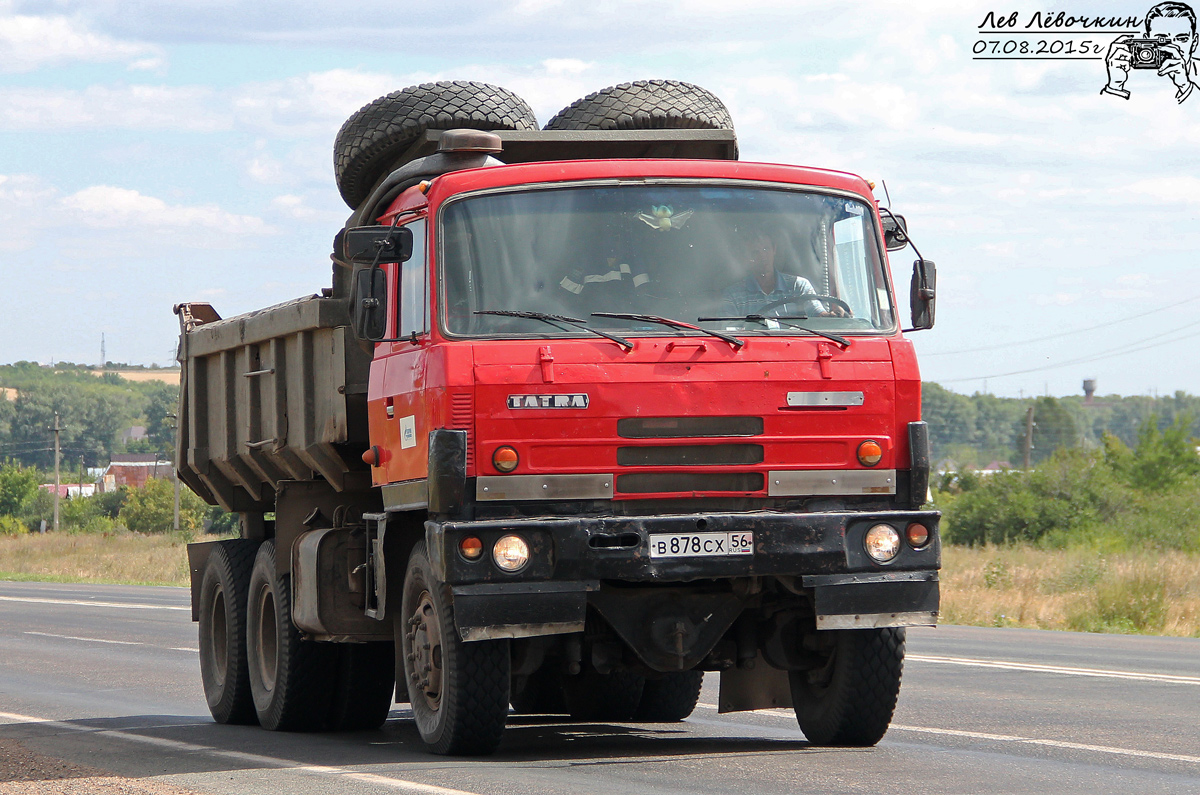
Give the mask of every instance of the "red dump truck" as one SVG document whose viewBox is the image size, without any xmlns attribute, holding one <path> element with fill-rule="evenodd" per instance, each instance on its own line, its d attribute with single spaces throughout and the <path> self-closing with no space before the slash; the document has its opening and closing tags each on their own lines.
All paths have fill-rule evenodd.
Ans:
<svg viewBox="0 0 1200 795">
<path fill-rule="evenodd" d="M 201 303 L 180 304 L 182 380 L 177 451 L 177 474 L 200 496 L 240 515 L 241 538 L 190 544 L 193 619 L 199 622 L 202 683 L 215 720 L 283 731 L 378 728 L 395 702 L 408 703 L 423 741 L 436 753 L 485 754 L 498 746 L 509 712 L 567 714 L 577 721 L 679 721 L 696 707 L 704 672 L 719 672 L 721 712 L 793 706 L 801 731 L 816 745 L 872 745 L 888 730 L 900 684 L 906 626 L 937 623 L 940 556 L 937 512 L 924 510 L 930 462 L 916 357 L 905 332 L 933 325 L 935 267 L 918 256 L 909 285 L 910 323 L 902 321 L 886 251 L 908 244 L 903 220 L 880 207 L 864 179 L 834 171 L 737 161 L 737 141 L 722 103 L 698 86 L 645 80 L 606 89 L 572 104 L 541 130 L 524 102 L 504 89 L 466 81 L 425 84 L 386 96 L 351 117 L 337 138 L 337 184 L 354 212 L 334 240 L 332 287 L 309 297 L 228 319 Z"/>
</svg>

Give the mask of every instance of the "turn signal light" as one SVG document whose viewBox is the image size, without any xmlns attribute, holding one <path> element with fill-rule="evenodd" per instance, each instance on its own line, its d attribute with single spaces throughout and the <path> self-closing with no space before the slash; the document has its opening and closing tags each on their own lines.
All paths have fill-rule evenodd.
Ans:
<svg viewBox="0 0 1200 795">
<path fill-rule="evenodd" d="M 859 461 L 862 465 L 870 467 L 876 465 L 881 461 L 883 452 L 881 446 L 873 440 L 866 440 L 859 444 L 857 451 L 857 456 Z"/>
<path fill-rule="evenodd" d="M 471 561 L 477 560 L 483 555 L 483 546 L 482 542 L 478 537 L 472 536 L 466 536 L 459 541 L 459 550 L 464 558 Z"/>
<path fill-rule="evenodd" d="M 925 546 L 930 540 L 930 535 L 929 531 L 924 525 L 917 523 L 910 523 L 906 529 L 906 537 L 910 546 L 914 548 L 920 548 Z"/>
<path fill-rule="evenodd" d="M 519 461 L 519 455 L 513 447 L 505 445 L 498 448 L 494 451 L 492 458 L 492 462 L 495 469 L 500 472 L 505 474 L 513 472 L 517 468 Z"/>
</svg>

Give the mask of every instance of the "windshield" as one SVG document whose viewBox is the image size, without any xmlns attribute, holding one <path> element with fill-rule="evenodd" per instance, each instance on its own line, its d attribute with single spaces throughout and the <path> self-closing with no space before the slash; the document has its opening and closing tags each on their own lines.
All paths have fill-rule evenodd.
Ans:
<svg viewBox="0 0 1200 795">
<path fill-rule="evenodd" d="M 737 334 L 806 335 L 806 328 L 849 334 L 892 330 L 894 322 L 871 211 L 861 200 L 793 190 L 710 185 L 604 185 L 503 192 L 470 197 L 448 204 L 442 213 L 441 246 L 444 327 L 451 335 L 586 336 L 578 327 L 559 327 L 527 317 L 482 313 L 502 310 L 552 314 L 585 321 L 590 326 L 630 335 L 669 335 L 698 333 L 635 319 L 594 317 L 593 313 L 649 314 Z"/>
</svg>

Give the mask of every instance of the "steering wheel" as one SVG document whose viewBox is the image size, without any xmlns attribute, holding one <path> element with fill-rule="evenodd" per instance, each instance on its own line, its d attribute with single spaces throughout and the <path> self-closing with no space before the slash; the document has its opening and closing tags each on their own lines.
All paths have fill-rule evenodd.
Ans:
<svg viewBox="0 0 1200 795">
<path fill-rule="evenodd" d="M 791 296 L 775 300 L 760 308 L 756 314 L 763 314 L 772 309 L 789 304 L 816 301 L 832 304 L 840 307 L 845 310 L 847 317 L 853 317 L 853 312 L 848 303 L 839 298 L 827 295 L 811 294 L 796 294 Z"/>
</svg>

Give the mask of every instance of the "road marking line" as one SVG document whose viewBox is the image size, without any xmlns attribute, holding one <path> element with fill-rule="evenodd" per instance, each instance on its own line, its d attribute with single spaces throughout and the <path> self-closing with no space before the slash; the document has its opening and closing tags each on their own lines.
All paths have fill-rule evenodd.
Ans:
<svg viewBox="0 0 1200 795">
<path fill-rule="evenodd" d="M 76 600 L 27 597 L 0 596 L 0 601 L 46 604 L 53 604 L 77 606 L 129 609 L 140 609 L 163 610 L 186 611 L 190 612 L 191 608 L 184 606 L 156 605 L 136 603 Z"/>
<path fill-rule="evenodd" d="M 196 653 L 200 652 L 198 648 L 182 647 L 167 647 L 171 650 L 179 651 L 184 652 Z"/>
<path fill-rule="evenodd" d="M 0 718 L 11 722 L 30 723 L 76 732 L 102 734 L 175 751 L 207 754 L 254 765 L 368 783 L 418 795 L 479 795 L 470 792 L 375 774 L 359 772 L 346 768 L 332 766 L 303 764 L 297 761 L 238 751 L 234 751 L 180 741 L 131 733 L 126 731 L 80 726 L 50 719 L 0 711 Z"/>
<path fill-rule="evenodd" d="M 1196 676 L 1175 675 L 1062 666 L 1028 663 L 926 655 L 910 655 L 904 657 L 908 661 L 992 668 L 1020 671 L 1059 674 L 1090 677 L 1124 679 L 1177 684 L 1200 685 L 1200 677 Z"/>
<path fill-rule="evenodd" d="M 99 643 L 125 645 L 147 645 L 140 642 L 134 642 L 95 638 L 82 637 L 41 632 L 33 631 L 25 631 L 24 634 L 46 637 Z"/>
<path fill-rule="evenodd" d="M 1107 754 L 1200 764 L 1200 756 L 1147 751 L 1123 748 L 1017 736 L 991 733 L 892 724 L 889 730 L 957 737 L 967 739 L 1043 746 L 1071 750 L 1087 751 Z M 752 713 L 795 720 L 794 712 L 788 710 L 772 709 L 756 710 Z M 697 707 L 716 711 L 719 708 L 715 704 L 698 703 Z"/>
</svg>

